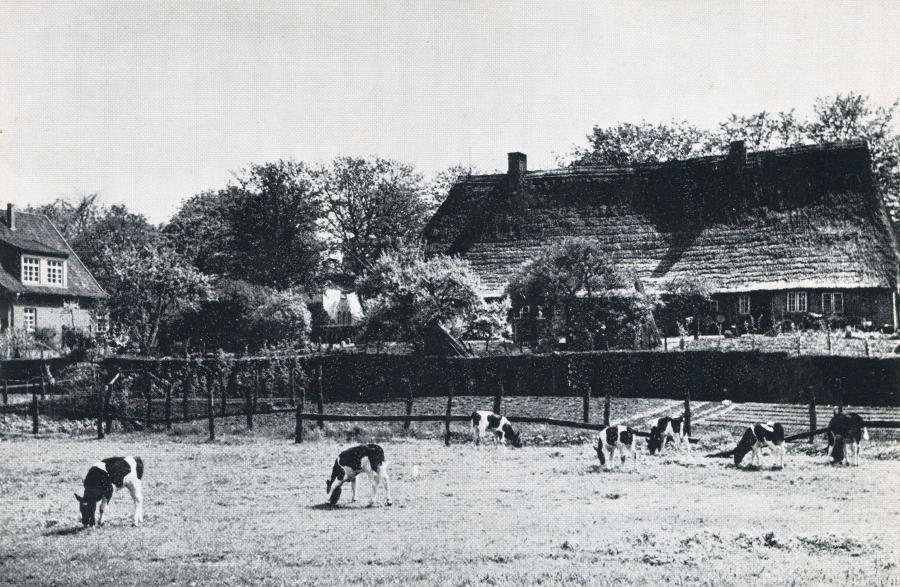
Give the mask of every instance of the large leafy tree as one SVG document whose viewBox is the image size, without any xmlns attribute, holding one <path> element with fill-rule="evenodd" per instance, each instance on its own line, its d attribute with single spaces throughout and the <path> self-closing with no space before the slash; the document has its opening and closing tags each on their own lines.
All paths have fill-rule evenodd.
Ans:
<svg viewBox="0 0 900 587">
<path fill-rule="evenodd" d="M 377 259 L 386 251 L 397 247 L 401 241 L 417 237 L 425 223 L 429 209 L 422 177 L 412 166 L 392 160 L 377 158 L 369 159 L 340 156 L 322 171 L 322 188 L 325 226 L 331 238 L 331 244 L 343 253 L 344 267 L 350 274 L 358 276 L 372 269 Z"/>
<path fill-rule="evenodd" d="M 233 276 L 254 283 L 282 289 L 313 284 L 320 264 L 323 245 L 317 233 L 317 222 L 321 215 L 321 198 L 315 187 L 310 169 L 303 164 L 291 161 L 280 161 L 263 165 L 254 165 L 237 177 L 237 185 L 228 198 L 228 211 L 227 220 L 232 243 L 233 264 L 231 271 Z"/>
<path fill-rule="evenodd" d="M 366 317 L 363 324 L 363 340 L 383 341 L 387 340 L 409 342 L 419 346 L 423 343 L 428 328 L 434 323 L 450 328 L 454 334 L 460 335 L 469 329 L 483 303 L 478 294 L 479 280 L 464 260 L 445 256 L 437 256 L 427 259 L 419 248 L 403 247 L 400 249 L 384 253 L 375 263 L 372 270 L 360 284 L 360 291 L 366 302 Z"/>
<path fill-rule="evenodd" d="M 111 318 L 117 329 L 128 336 L 135 344 L 141 353 L 151 353 L 156 349 L 159 335 L 164 322 L 180 312 L 196 308 L 198 303 L 210 294 L 208 277 L 198 271 L 173 250 L 162 246 L 146 246 L 142 248 L 131 247 L 114 251 L 107 248 L 106 256 L 112 259 L 110 297 L 108 304 Z"/>
<path fill-rule="evenodd" d="M 233 263 L 232 254 L 231 232 L 229 222 L 229 212 L 236 190 L 233 186 L 224 190 L 203 192 L 183 202 L 180 208 L 163 230 L 171 246 L 202 272 L 212 275 L 223 275 L 230 274 Z"/>
<path fill-rule="evenodd" d="M 279 161 L 262 165 L 255 165 L 236 175 L 234 183 L 222 190 L 200 194 L 186 201 L 164 231 L 175 249 L 199 269 L 207 273 L 281 289 L 310 285 L 316 281 L 324 245 L 320 237 L 318 224 L 322 214 L 321 196 L 317 184 L 317 173 L 304 164 L 291 161 Z"/>
<path fill-rule="evenodd" d="M 644 294 L 638 282 L 616 265 L 614 257 L 603 250 L 592 240 L 581 238 L 573 238 L 547 247 L 535 258 L 524 265 L 512 278 L 506 289 L 515 311 L 526 306 L 533 308 L 539 307 L 544 316 L 550 318 L 552 341 L 564 337 L 577 346 L 592 348 L 604 340 L 603 347 L 624 339 L 623 333 L 634 334 L 646 327 L 652 332 L 651 346 L 657 342 L 651 313 L 653 300 Z"/>
</svg>

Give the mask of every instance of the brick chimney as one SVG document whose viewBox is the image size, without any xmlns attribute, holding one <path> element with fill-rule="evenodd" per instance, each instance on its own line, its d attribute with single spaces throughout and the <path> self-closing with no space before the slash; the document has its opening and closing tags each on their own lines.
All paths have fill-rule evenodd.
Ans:
<svg viewBox="0 0 900 587">
<path fill-rule="evenodd" d="M 16 230 L 15 213 L 13 204 L 9 203 L 7 207 L 7 215 L 6 219 L 7 221 L 7 225 L 10 230 Z"/>
<path fill-rule="evenodd" d="M 527 172 L 527 157 L 524 153 L 516 152 L 508 153 L 508 176 L 517 178 L 523 175 Z"/>
<path fill-rule="evenodd" d="M 745 141 L 742 140 L 738 141 L 734 141 L 730 143 L 728 158 L 730 162 L 740 165 L 745 165 L 747 160 L 747 153 Z"/>
</svg>

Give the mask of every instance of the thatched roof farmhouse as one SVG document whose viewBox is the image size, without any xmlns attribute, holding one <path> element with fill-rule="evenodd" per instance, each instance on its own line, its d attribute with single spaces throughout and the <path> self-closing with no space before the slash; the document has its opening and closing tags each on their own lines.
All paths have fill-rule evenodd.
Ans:
<svg viewBox="0 0 900 587">
<path fill-rule="evenodd" d="M 528 172 L 524 153 L 510 153 L 508 174 L 472 176 L 456 184 L 425 230 L 428 252 L 463 256 L 482 279 L 485 297 L 500 296 L 512 274 L 547 245 L 575 235 L 595 239 L 641 280 L 648 291 L 660 291 L 667 280 L 698 275 L 714 285 L 716 305 L 711 310 L 734 320 L 751 315 L 769 322 L 803 312 L 839 314 L 897 328 L 898 251 L 885 208 L 870 171 L 870 154 L 865 142 L 800 147 L 747 154 L 743 142 L 735 142 L 727 155 L 620 168 L 592 167 Z"/>
</svg>

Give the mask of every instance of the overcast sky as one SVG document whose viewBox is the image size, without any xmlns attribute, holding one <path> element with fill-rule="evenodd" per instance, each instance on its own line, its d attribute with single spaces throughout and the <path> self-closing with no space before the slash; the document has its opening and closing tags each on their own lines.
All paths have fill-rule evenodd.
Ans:
<svg viewBox="0 0 900 587">
<path fill-rule="evenodd" d="M 711 128 L 728 115 L 793 109 L 806 116 L 817 97 L 852 91 L 867 94 L 884 106 L 900 97 L 900 1 L 722 2 L 667 0 L 644 2 L 411 2 L 371 1 L 121 2 L 0 0 L 0 200 L 23 206 L 98 191 L 106 203 L 123 203 L 157 223 L 168 219 L 187 196 L 224 186 L 233 172 L 252 164 L 287 158 L 316 163 L 341 155 L 390 157 L 412 163 L 426 176 L 454 164 L 505 169 L 507 151 L 526 152 L 530 169 L 554 167 L 556 156 L 584 143 L 593 126 L 625 122 L 687 120 Z"/>
</svg>

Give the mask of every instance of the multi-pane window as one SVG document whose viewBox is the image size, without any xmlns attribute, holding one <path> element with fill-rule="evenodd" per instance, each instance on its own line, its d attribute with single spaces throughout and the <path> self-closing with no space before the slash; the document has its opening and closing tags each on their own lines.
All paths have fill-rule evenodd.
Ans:
<svg viewBox="0 0 900 587">
<path fill-rule="evenodd" d="M 25 330 L 30 332 L 35 330 L 37 322 L 36 317 L 36 308 L 32 307 L 23 308 L 23 327 Z"/>
<path fill-rule="evenodd" d="M 97 331 L 99 333 L 104 333 L 109 331 L 109 316 L 107 312 L 99 312 L 96 317 Z"/>
<path fill-rule="evenodd" d="M 787 297 L 787 313 L 807 312 L 807 295 L 805 291 L 801 291 L 799 292 L 788 292 Z"/>
<path fill-rule="evenodd" d="M 56 260 L 46 260 L 46 278 L 47 284 L 62 286 L 63 284 L 63 262 Z"/>
<path fill-rule="evenodd" d="M 843 300 L 842 293 L 824 293 L 822 296 L 822 313 L 839 314 L 843 313 Z"/>
<path fill-rule="evenodd" d="M 750 314 L 750 298 L 749 294 L 739 295 L 738 308 L 739 314 L 744 315 Z"/>
<path fill-rule="evenodd" d="M 31 283 L 40 284 L 40 258 L 26 257 L 23 256 L 22 261 L 22 283 Z"/>
<path fill-rule="evenodd" d="M 65 287 L 67 278 L 66 273 L 66 261 L 46 258 L 27 256 L 23 255 L 21 259 L 21 273 L 22 283 L 55 287 Z"/>
</svg>

